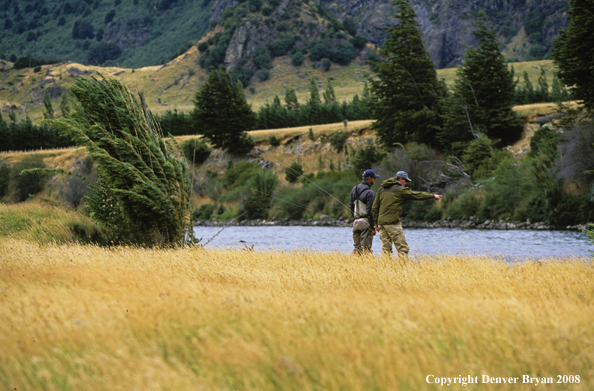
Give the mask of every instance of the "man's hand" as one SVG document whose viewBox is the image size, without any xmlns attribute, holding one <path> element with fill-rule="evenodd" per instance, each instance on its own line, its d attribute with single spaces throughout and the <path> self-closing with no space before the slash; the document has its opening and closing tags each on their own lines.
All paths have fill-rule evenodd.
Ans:
<svg viewBox="0 0 594 391">
<path fill-rule="evenodd" d="M 440 200 L 443 196 L 444 195 L 434 194 L 435 200 Z"/>
</svg>

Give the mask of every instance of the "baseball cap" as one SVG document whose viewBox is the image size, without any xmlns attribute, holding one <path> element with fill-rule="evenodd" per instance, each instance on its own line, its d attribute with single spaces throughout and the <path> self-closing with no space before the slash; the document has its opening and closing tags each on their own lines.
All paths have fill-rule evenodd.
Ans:
<svg viewBox="0 0 594 391">
<path fill-rule="evenodd" d="M 380 176 L 375 174 L 373 170 L 369 169 L 366 169 L 363 174 L 364 178 L 372 177 L 375 178 L 379 178 Z"/>
<path fill-rule="evenodd" d="M 401 178 L 405 179 L 407 181 L 413 181 L 410 179 L 409 178 L 407 173 L 403 171 L 398 171 L 395 176 Z"/>
</svg>

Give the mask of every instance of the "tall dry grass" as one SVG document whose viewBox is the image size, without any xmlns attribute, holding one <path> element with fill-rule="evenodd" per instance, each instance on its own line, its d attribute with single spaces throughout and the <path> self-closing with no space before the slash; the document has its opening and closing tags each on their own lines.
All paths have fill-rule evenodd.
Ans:
<svg viewBox="0 0 594 391">
<path fill-rule="evenodd" d="M 402 390 L 442 389 L 426 382 L 426 376 L 498 376 L 535 376 L 580 375 L 580 384 L 541 385 L 550 390 L 590 390 L 594 388 L 594 270 L 590 261 L 577 259 L 553 259 L 509 265 L 503 261 L 486 257 L 424 256 L 404 267 L 383 258 L 371 256 L 359 257 L 341 253 L 186 249 L 166 250 L 65 245 L 42 246 L 13 239 L 0 240 L 0 388 L 8 390 Z M 526 390 L 520 384 L 468 385 L 466 389 Z"/>
</svg>

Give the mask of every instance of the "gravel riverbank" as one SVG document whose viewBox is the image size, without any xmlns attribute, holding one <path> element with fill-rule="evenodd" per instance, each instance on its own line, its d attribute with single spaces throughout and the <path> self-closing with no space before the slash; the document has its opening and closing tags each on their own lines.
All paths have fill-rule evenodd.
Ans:
<svg viewBox="0 0 594 391">
<path fill-rule="evenodd" d="M 500 221 L 479 221 L 475 219 L 464 221 L 458 221 L 447 219 L 434 222 L 403 221 L 403 228 L 450 228 L 473 229 L 488 229 L 511 230 L 515 229 L 530 230 L 566 230 L 581 231 L 588 228 L 588 225 L 557 226 L 553 226 L 543 222 L 532 222 L 528 221 L 522 222 Z M 227 225 L 236 226 L 317 226 L 340 227 L 348 227 L 352 226 L 352 221 L 344 218 L 340 219 L 334 219 L 328 216 L 322 215 L 319 220 L 290 220 L 286 219 L 272 220 L 244 220 L 231 222 L 220 220 L 203 220 L 195 221 L 195 226 L 223 226 Z"/>
</svg>

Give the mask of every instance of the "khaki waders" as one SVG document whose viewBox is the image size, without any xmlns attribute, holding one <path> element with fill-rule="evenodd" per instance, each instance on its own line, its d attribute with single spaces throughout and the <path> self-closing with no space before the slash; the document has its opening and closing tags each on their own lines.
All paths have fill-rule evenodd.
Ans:
<svg viewBox="0 0 594 391">
<path fill-rule="evenodd" d="M 392 245 L 393 243 L 398 253 L 399 259 L 403 262 L 407 262 L 408 260 L 409 247 L 406 241 L 401 222 L 393 225 L 380 225 L 380 237 L 382 244 L 382 250 L 384 255 L 391 255 L 392 251 Z"/>
<path fill-rule="evenodd" d="M 355 254 L 361 254 L 365 252 L 372 253 L 372 243 L 373 239 L 372 230 L 370 226 L 367 218 L 359 218 L 353 222 L 353 240 L 355 248 L 353 252 Z"/>
</svg>

